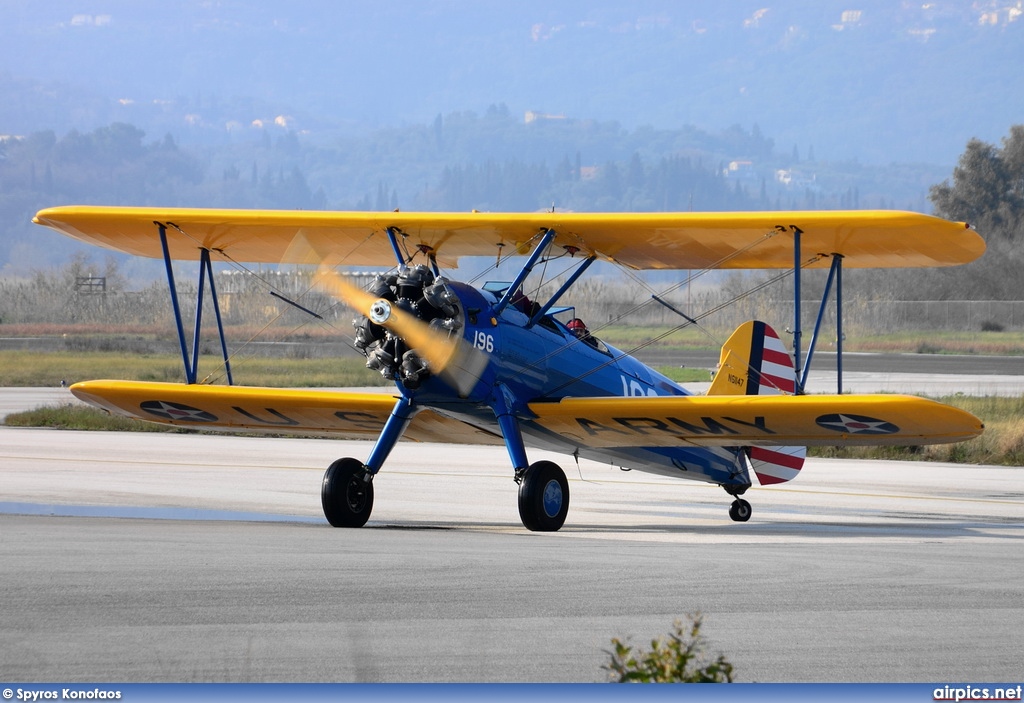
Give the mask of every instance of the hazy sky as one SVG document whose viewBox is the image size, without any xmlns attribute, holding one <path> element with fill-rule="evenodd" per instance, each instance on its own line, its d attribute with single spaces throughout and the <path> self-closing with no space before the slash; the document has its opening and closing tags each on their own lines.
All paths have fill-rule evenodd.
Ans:
<svg viewBox="0 0 1024 703">
<path fill-rule="evenodd" d="M 871 0 L 691 2 L 538 1 L 414 0 L 366 2 L 311 0 L 289 2 L 88 0 L 5 0 L 0 31 L 0 71 L 9 78 L 43 82 L 84 93 L 79 114 L 39 117 L 0 108 L 0 116 L 19 130 L 27 123 L 64 130 L 70 125 L 88 129 L 117 118 L 145 126 L 157 110 L 172 116 L 182 131 L 202 120 L 221 128 L 287 114 L 305 129 L 348 128 L 430 121 L 438 114 L 504 103 L 516 114 L 528 110 L 667 128 L 690 124 L 714 131 L 736 123 L 749 130 L 755 123 L 783 149 L 814 147 L 819 158 L 952 163 L 971 136 L 997 142 L 1024 114 L 1024 79 L 1018 65 L 1024 22 L 1009 0 L 949 0 L 923 4 Z M 99 96 L 104 108 L 89 105 L 86 96 Z"/>
</svg>

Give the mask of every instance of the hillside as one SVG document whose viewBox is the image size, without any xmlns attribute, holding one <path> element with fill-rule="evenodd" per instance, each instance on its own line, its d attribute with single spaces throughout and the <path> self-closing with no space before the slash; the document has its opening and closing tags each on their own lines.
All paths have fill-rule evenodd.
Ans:
<svg viewBox="0 0 1024 703">
<path fill-rule="evenodd" d="M 169 131 L 180 144 L 231 142 L 277 122 L 321 138 L 363 134 L 369 129 L 430 122 L 436 115 L 503 104 L 518 116 L 528 111 L 668 130 L 690 125 L 713 133 L 735 124 L 771 135 L 779 149 L 831 161 L 858 160 L 865 163 L 924 162 L 950 167 L 971 136 L 994 141 L 1024 114 L 1024 80 L 1017 61 L 1024 36 L 1021 2 L 1014 0 L 940 0 L 928 3 L 893 3 L 886 0 L 751 2 L 643 0 L 625 5 L 608 0 L 510 3 L 467 0 L 426 3 L 404 0 L 369 5 L 321 0 L 260 4 L 190 0 L 154 4 L 120 0 L 7 0 L 0 25 L 0 87 L 12 98 L 0 104 L 0 133 L 22 134 L 40 129 L 88 131 L 113 122 L 127 122 L 158 138 Z"/>
</svg>

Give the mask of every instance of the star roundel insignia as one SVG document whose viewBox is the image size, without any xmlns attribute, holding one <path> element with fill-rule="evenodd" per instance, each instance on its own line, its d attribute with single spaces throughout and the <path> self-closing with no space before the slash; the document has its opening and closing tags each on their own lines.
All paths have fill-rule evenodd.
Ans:
<svg viewBox="0 0 1024 703">
<path fill-rule="evenodd" d="M 895 433 L 899 431 L 899 427 L 892 423 L 874 418 L 858 415 L 841 413 L 819 416 L 816 421 L 820 427 L 842 433 L 855 434 L 882 435 Z"/>
<path fill-rule="evenodd" d="M 140 403 L 141 409 L 151 414 L 166 420 L 194 422 L 216 422 L 218 418 L 214 415 L 205 411 L 183 404 L 158 400 L 153 400 Z"/>
</svg>

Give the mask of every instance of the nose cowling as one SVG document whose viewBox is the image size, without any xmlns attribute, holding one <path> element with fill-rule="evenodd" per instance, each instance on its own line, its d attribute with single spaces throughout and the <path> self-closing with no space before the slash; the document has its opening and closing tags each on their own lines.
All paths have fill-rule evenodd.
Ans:
<svg viewBox="0 0 1024 703">
<path fill-rule="evenodd" d="M 425 265 L 417 265 L 406 269 L 397 275 L 378 275 L 368 291 L 378 298 L 370 307 L 367 315 L 362 315 L 352 320 L 356 331 L 356 347 L 367 357 L 367 367 L 376 370 L 389 380 L 398 379 L 409 389 L 416 389 L 435 372 L 412 344 L 397 333 L 385 327 L 391 319 L 396 307 L 412 315 L 437 333 L 453 337 L 464 327 L 459 299 L 444 277 L 438 277 Z"/>
</svg>

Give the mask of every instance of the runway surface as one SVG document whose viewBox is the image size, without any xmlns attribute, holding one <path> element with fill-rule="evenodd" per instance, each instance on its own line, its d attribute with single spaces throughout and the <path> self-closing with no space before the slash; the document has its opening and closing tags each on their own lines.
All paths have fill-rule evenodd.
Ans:
<svg viewBox="0 0 1024 703">
<path fill-rule="evenodd" d="M 967 374 L 972 376 L 989 375 L 1019 375 L 1024 373 L 1024 356 L 973 354 L 923 353 L 888 353 L 843 351 L 843 369 L 847 372 L 874 374 L 956 375 Z M 715 368 L 719 360 L 719 351 L 679 350 L 670 350 L 648 347 L 637 352 L 636 356 L 649 365 L 681 365 L 692 368 Z M 811 366 L 812 373 L 835 371 L 837 367 L 837 355 L 835 351 L 819 350 L 813 354 Z"/>
<path fill-rule="evenodd" d="M 611 637 L 628 637 L 643 648 L 688 613 L 702 611 L 712 654 L 725 653 L 741 681 L 1019 681 L 1024 648 L 1024 469 L 911 463 L 810 460 L 799 478 L 788 486 L 749 491 L 755 514 L 747 524 L 729 522 L 727 495 L 717 487 L 653 477 L 533 451 L 530 459 L 555 458 L 567 471 L 572 496 L 569 520 L 558 534 L 531 534 L 521 526 L 504 450 L 401 443 L 375 481 L 376 503 L 370 523 L 363 530 L 333 530 L 320 516 L 319 489 L 323 468 L 337 456 L 366 456 L 367 443 L 320 440 L 84 432 L 0 427 L 0 678 L 10 681 L 602 681 Z"/>
</svg>

